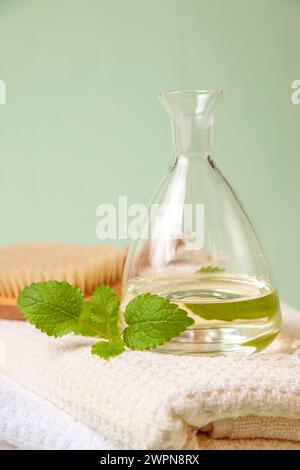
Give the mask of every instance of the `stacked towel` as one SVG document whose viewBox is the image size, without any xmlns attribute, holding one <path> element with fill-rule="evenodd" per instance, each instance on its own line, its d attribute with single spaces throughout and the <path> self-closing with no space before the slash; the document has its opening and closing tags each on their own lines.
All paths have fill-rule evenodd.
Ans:
<svg viewBox="0 0 300 470">
<path fill-rule="evenodd" d="M 7 353 L 0 368 L 2 375 L 43 397 L 73 417 L 72 427 L 79 421 L 98 436 L 106 436 L 106 446 L 116 445 L 122 448 L 143 449 L 258 448 L 300 448 L 300 354 L 296 340 L 300 338 L 300 313 L 283 306 L 284 326 L 282 336 L 265 353 L 254 356 L 203 357 L 171 356 L 155 353 L 129 351 L 108 362 L 90 355 L 90 346 L 94 340 L 70 336 L 58 340 L 45 336 L 29 325 L 5 320 L 0 322 L 0 340 Z M 1 431 L 0 438 L 14 445 L 22 444 L 22 439 L 13 441 L 6 438 L 6 433 Z M 255 442 L 248 439 L 254 437 L 263 439 Z M 223 439 L 229 436 L 233 441 Z M 96 443 L 99 449 L 102 444 Z"/>
<path fill-rule="evenodd" d="M 2 375 L 0 379 L 0 449 L 4 449 L 13 447 L 22 449 L 45 450 L 89 450 L 116 449 L 118 448 L 114 442 L 110 441 L 103 436 L 84 425 L 47 401 L 20 386 Z"/>
<path fill-rule="evenodd" d="M 73 418 L 69 415 L 47 401 L 4 377 L 0 377 L 0 450 L 12 450 L 16 449 L 37 450 L 112 450 L 119 449 L 116 444 Z M 289 449 L 299 449 L 299 443 L 282 440 L 268 439 L 215 439 L 203 432 L 199 437 L 199 447 L 206 449 Z"/>
</svg>

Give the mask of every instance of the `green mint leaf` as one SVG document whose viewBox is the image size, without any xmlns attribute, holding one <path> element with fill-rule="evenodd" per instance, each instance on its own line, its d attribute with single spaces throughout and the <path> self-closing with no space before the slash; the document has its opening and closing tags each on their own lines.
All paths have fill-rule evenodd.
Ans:
<svg viewBox="0 0 300 470">
<path fill-rule="evenodd" d="M 202 268 L 196 271 L 196 273 L 213 273 L 226 271 L 224 267 L 214 266 L 205 266 L 207 267 L 202 267 Z"/>
<path fill-rule="evenodd" d="M 128 326 L 124 331 L 124 339 L 125 343 L 130 349 L 141 350 L 154 348 L 177 336 L 189 326 L 193 324 L 194 322 L 185 311 L 180 309 L 177 305 L 172 303 L 166 298 L 151 294 L 143 294 L 136 297 L 128 303 L 125 312 L 125 320 Z"/>
<path fill-rule="evenodd" d="M 91 350 L 92 354 L 93 354 L 97 355 L 106 360 L 107 360 L 120 354 L 125 351 L 125 345 L 123 339 L 117 339 L 109 342 L 105 341 L 98 342 L 93 345 Z"/>
<path fill-rule="evenodd" d="M 25 318 L 43 332 L 51 336 L 61 336 L 73 332 L 80 334 L 80 329 L 79 318 L 84 305 L 84 297 L 82 292 L 77 288 L 65 282 L 50 281 L 46 282 L 35 283 L 25 287 L 18 297 L 18 305 Z"/>
<path fill-rule="evenodd" d="M 90 312 L 92 321 L 97 324 L 97 328 L 101 333 L 104 338 L 111 339 L 118 338 L 120 334 L 118 326 L 120 302 L 117 297 L 113 289 L 108 286 L 104 284 L 95 289 L 92 295 L 90 302 Z"/>
<path fill-rule="evenodd" d="M 92 319 L 90 315 L 89 305 L 85 302 L 83 294 L 81 290 L 65 282 L 52 281 L 30 284 L 22 290 L 18 298 L 18 305 L 22 313 L 26 319 L 40 330 L 50 336 L 60 336 L 72 333 L 79 335 L 97 337 L 103 337 L 101 330 L 98 326 Z"/>
<path fill-rule="evenodd" d="M 90 308 L 89 303 L 85 302 L 82 308 L 82 310 L 79 317 L 79 325 L 78 330 L 73 332 L 79 335 L 91 337 L 97 337 L 101 338 L 104 337 L 101 333 L 101 332 L 97 324 L 92 320 L 90 312 Z"/>
</svg>

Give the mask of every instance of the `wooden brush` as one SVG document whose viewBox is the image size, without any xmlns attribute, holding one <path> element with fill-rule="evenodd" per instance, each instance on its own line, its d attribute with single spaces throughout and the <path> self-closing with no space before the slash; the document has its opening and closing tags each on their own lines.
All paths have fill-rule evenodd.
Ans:
<svg viewBox="0 0 300 470">
<path fill-rule="evenodd" d="M 121 249 L 111 246 L 79 245 L 58 244 L 46 242 L 32 242 L 10 245 L 0 249 L 0 318 L 15 319 L 23 319 L 17 305 L 17 297 L 24 287 L 34 282 L 53 280 L 69 282 L 82 290 L 87 299 L 97 286 L 104 283 L 113 287 L 118 295 L 120 295 L 120 285 L 127 249 Z"/>
</svg>

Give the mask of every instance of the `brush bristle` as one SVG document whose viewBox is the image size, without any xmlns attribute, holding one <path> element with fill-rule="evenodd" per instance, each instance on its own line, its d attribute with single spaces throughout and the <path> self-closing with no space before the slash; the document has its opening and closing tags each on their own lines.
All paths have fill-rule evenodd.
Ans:
<svg viewBox="0 0 300 470">
<path fill-rule="evenodd" d="M 109 246 L 70 245 L 66 244 L 57 244 L 46 242 L 14 244 L 0 249 L 0 297 L 5 300 L 16 299 L 24 287 L 34 282 L 53 280 L 66 281 L 80 288 L 87 297 L 98 285 L 104 283 L 114 286 L 120 283 L 127 250 Z"/>
</svg>

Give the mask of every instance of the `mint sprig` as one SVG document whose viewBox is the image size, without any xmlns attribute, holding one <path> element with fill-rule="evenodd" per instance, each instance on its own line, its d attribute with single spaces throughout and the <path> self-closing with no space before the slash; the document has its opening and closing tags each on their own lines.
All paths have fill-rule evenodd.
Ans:
<svg viewBox="0 0 300 470">
<path fill-rule="evenodd" d="M 18 305 L 24 317 L 41 331 L 48 335 L 57 337 L 71 333 L 79 335 L 102 338 L 103 340 L 94 344 L 91 352 L 105 359 L 119 355 L 125 350 L 125 346 L 134 350 L 142 350 L 154 348 L 177 336 L 195 322 L 184 311 L 167 299 L 153 294 L 141 294 L 130 301 L 126 307 L 124 316 L 127 325 L 123 332 L 119 332 L 120 303 L 113 289 L 106 285 L 99 286 L 93 293 L 89 302 L 85 300 L 82 291 L 66 282 L 48 281 L 29 285 L 21 292 L 18 298 Z"/>
<path fill-rule="evenodd" d="M 225 271 L 225 267 L 215 266 L 211 265 L 213 266 L 205 266 L 196 271 L 196 273 L 216 273 Z"/>
</svg>

